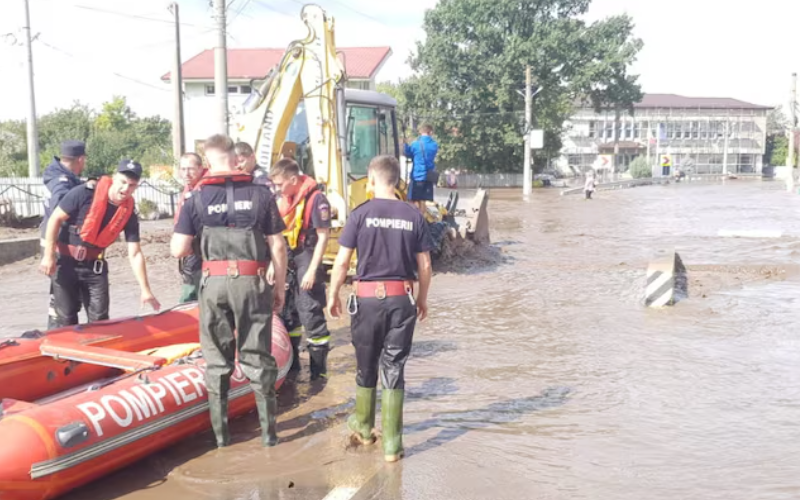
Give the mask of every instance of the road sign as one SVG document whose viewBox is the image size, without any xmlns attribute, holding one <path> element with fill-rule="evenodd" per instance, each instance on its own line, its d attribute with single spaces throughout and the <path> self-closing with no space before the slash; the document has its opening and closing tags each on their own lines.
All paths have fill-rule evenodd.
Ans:
<svg viewBox="0 0 800 500">
<path fill-rule="evenodd" d="M 670 167 L 672 166 L 671 157 L 668 155 L 662 155 L 662 161 L 661 163 L 662 167 Z"/>
<path fill-rule="evenodd" d="M 539 129 L 529 131 L 529 144 L 531 149 L 543 149 L 544 145 L 544 130 Z"/>
</svg>

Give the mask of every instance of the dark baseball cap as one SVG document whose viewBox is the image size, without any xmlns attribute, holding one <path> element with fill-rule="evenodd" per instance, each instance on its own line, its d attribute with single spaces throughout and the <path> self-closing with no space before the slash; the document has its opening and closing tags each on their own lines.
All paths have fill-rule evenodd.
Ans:
<svg viewBox="0 0 800 500">
<path fill-rule="evenodd" d="M 85 156 L 85 143 L 81 141 L 75 140 L 67 140 L 61 143 L 60 152 L 61 156 L 72 158 L 76 158 L 81 156 Z"/>
<path fill-rule="evenodd" d="M 132 160 L 128 159 L 124 159 L 120 161 L 118 166 L 117 171 L 133 178 L 138 181 L 141 178 L 143 171 L 141 164 Z"/>
</svg>

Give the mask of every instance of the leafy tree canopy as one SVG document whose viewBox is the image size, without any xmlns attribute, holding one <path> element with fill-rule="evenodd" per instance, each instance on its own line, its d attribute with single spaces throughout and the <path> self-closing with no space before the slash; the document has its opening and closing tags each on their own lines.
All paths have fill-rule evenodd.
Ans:
<svg viewBox="0 0 800 500">
<path fill-rule="evenodd" d="M 416 75 L 400 83 L 397 94 L 405 113 L 414 115 L 416 122 L 426 121 L 434 125 L 441 147 L 439 164 L 483 171 L 512 171 L 521 169 L 523 156 L 524 100 L 519 92 L 524 90 L 525 65 L 531 65 L 534 83 L 541 90 L 534 102 L 534 127 L 545 129 L 545 149 L 535 154 L 539 165 L 559 153 L 564 123 L 580 101 L 599 109 L 629 110 L 643 96 L 636 77 L 627 72 L 642 47 L 642 42 L 632 37 L 633 21 L 625 14 L 589 24 L 579 18 L 588 10 L 589 0 L 441 0 L 437 6 L 426 13 L 424 24 L 426 37 L 410 60 Z"/>
</svg>

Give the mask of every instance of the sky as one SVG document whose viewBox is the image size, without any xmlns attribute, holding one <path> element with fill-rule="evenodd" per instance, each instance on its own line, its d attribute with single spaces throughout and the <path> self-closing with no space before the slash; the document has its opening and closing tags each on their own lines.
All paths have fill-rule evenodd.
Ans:
<svg viewBox="0 0 800 500">
<path fill-rule="evenodd" d="M 737 7 L 729 0 L 593 0 L 586 20 L 593 21 L 624 12 L 634 17 L 635 33 L 645 44 L 631 72 L 639 75 L 644 92 L 679 94 L 698 97 L 731 97 L 758 104 L 776 106 L 788 102 L 792 72 L 800 72 L 800 49 L 785 50 L 799 45 L 793 21 L 800 18 L 800 2 L 784 0 L 760 0 L 757 5 L 743 2 Z M 171 88 L 159 79 L 172 68 L 174 33 L 167 0 L 29 0 L 33 49 L 37 115 L 80 101 L 97 107 L 115 95 L 124 95 L 136 114 L 171 116 Z M 378 76 L 378 81 L 394 80 L 411 74 L 406 62 L 417 41 L 425 39 L 421 28 L 425 10 L 434 7 L 438 0 L 316 0 L 335 20 L 336 46 L 391 46 L 393 54 Z M 285 47 L 290 41 L 306 35 L 299 14 L 304 0 L 233 0 L 229 7 L 228 47 Z M 23 32 L 25 21 L 23 0 L 4 0 L 0 26 L 0 119 L 26 118 L 28 109 Z M 182 55 L 184 61 L 215 44 L 210 0 L 180 0 Z"/>
</svg>

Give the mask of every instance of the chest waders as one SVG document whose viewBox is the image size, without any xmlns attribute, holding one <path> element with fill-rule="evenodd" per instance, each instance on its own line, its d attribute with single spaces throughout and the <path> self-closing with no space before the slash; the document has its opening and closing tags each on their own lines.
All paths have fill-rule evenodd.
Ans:
<svg viewBox="0 0 800 500">
<path fill-rule="evenodd" d="M 211 423 L 219 448 L 229 444 L 228 417 L 228 393 L 237 350 L 242 371 L 250 381 L 255 397 L 264 446 L 274 446 L 277 442 L 275 423 L 277 404 L 275 393 L 277 366 L 271 352 L 272 338 L 272 291 L 266 280 L 266 270 L 269 264 L 267 245 L 259 224 L 260 214 L 265 213 L 259 189 L 254 190 L 250 214 L 236 211 L 234 193 L 236 185 L 232 179 L 223 177 L 226 193 L 228 226 L 214 226 L 201 200 L 202 196 L 194 196 L 196 209 L 202 223 L 200 246 L 203 262 L 199 293 L 200 325 L 200 341 L 206 364 L 206 379 Z"/>
</svg>

